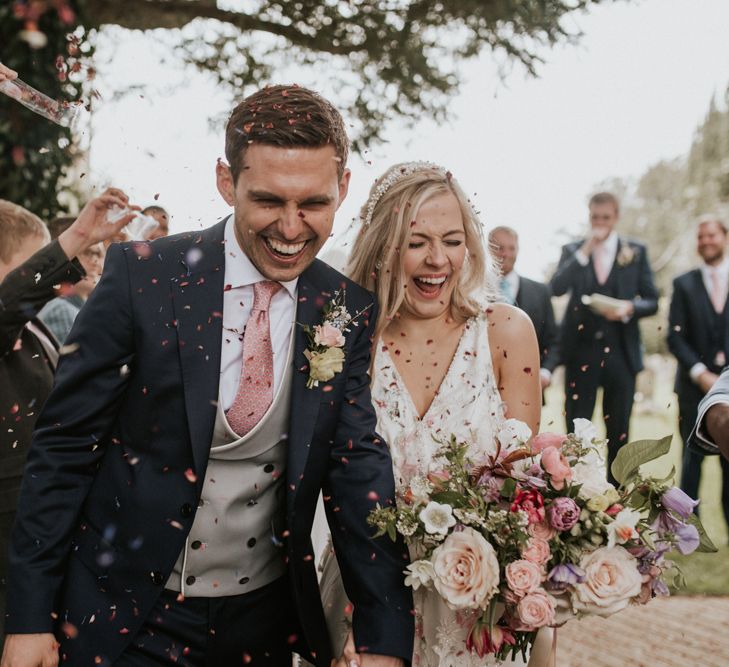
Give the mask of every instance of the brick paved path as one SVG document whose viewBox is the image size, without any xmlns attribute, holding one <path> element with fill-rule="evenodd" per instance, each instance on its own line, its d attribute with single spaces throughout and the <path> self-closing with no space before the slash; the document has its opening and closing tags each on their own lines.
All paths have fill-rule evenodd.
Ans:
<svg viewBox="0 0 729 667">
<path fill-rule="evenodd" d="M 593 618 L 570 622 L 558 631 L 557 667 L 729 667 L 729 597 L 684 597 L 658 598 L 645 606 L 631 607 L 607 619 Z"/>
</svg>

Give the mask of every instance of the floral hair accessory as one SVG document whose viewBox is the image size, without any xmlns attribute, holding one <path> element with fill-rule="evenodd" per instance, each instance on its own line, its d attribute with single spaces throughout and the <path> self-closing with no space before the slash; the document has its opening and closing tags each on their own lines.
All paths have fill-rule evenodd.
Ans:
<svg viewBox="0 0 729 667">
<path fill-rule="evenodd" d="M 407 163 L 391 168 L 389 172 L 385 175 L 374 190 L 366 203 L 365 213 L 361 218 L 364 226 L 371 224 L 375 207 L 384 194 L 399 181 L 421 170 L 433 170 L 437 171 L 444 176 L 449 177 L 450 173 L 444 168 L 434 163 L 425 161 L 416 161 Z"/>
</svg>

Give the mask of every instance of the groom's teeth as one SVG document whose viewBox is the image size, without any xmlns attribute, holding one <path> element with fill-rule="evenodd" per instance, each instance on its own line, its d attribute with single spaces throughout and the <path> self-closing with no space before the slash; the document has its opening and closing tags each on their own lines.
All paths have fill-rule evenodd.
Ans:
<svg viewBox="0 0 729 667">
<path fill-rule="evenodd" d="M 428 284 L 438 285 L 442 284 L 448 279 L 445 275 L 440 277 L 432 277 L 434 278 L 426 277 L 420 277 L 416 279 L 422 282 Z"/>
<path fill-rule="evenodd" d="M 294 244 L 289 244 L 278 241 L 277 240 L 268 238 L 266 240 L 269 246 L 275 251 L 281 254 L 290 255 L 294 255 L 300 252 L 304 247 L 306 242 L 302 242 Z"/>
</svg>

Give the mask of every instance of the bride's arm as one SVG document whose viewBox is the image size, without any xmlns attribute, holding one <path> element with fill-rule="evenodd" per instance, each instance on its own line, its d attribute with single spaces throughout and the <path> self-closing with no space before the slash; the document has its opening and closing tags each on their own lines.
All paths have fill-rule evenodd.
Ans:
<svg viewBox="0 0 729 667">
<path fill-rule="evenodd" d="M 506 304 L 493 304 L 488 312 L 489 330 L 489 342 L 497 384 L 502 398 L 506 406 L 506 417 L 518 419 L 527 423 L 535 435 L 539 430 L 541 412 L 540 359 L 537 339 L 532 322 L 522 310 Z"/>
</svg>

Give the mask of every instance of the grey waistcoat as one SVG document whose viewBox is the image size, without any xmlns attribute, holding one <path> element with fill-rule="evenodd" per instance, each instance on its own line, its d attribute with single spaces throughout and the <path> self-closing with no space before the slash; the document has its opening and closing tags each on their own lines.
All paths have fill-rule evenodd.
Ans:
<svg viewBox="0 0 729 667">
<path fill-rule="evenodd" d="M 219 402 L 209 460 L 198 510 L 184 547 L 166 584 L 166 588 L 181 592 L 188 597 L 217 597 L 243 594 L 264 586 L 285 574 L 284 552 L 281 541 L 285 525 L 285 473 L 293 365 L 291 344 L 286 369 L 271 406 L 264 417 L 246 436 L 239 438 L 231 429 Z"/>
</svg>

